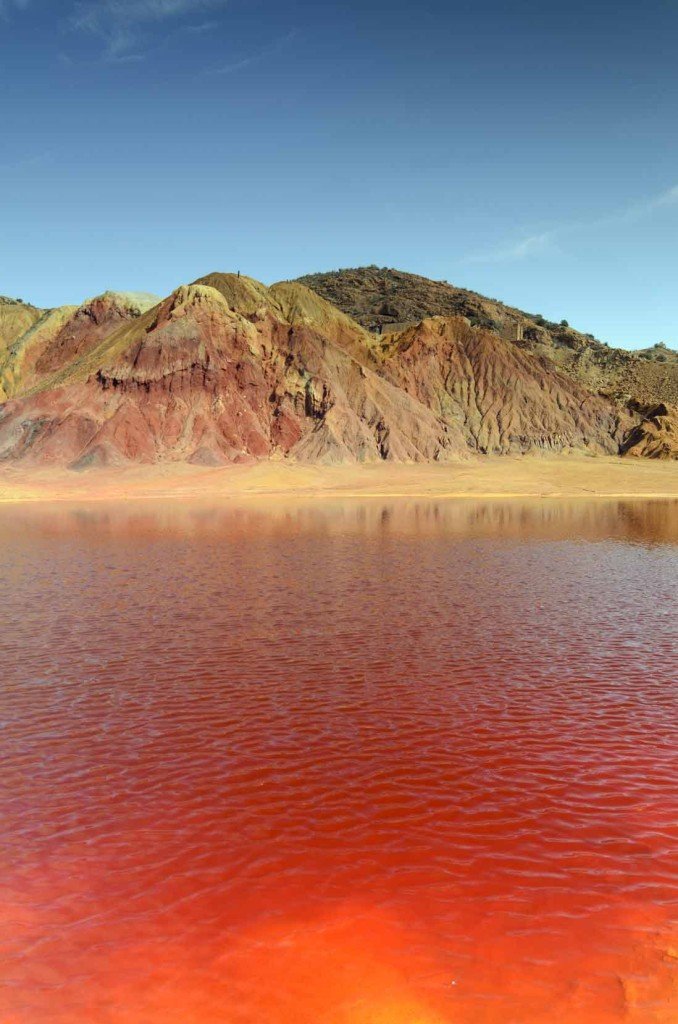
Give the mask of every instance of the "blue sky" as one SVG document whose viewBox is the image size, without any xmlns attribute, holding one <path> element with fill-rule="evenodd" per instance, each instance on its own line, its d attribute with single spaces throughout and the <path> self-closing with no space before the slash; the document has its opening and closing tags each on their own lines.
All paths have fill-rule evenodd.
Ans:
<svg viewBox="0 0 678 1024">
<path fill-rule="evenodd" d="M 678 1 L 488 0 L 404 3 L 369 0 L 0 0 L 0 291 L 46 306 L 82 300 L 107 288 L 167 292 L 210 270 L 241 270 L 268 283 L 313 271 L 376 263 L 451 281 L 633 348 L 661 340 L 678 345 Z"/>
</svg>

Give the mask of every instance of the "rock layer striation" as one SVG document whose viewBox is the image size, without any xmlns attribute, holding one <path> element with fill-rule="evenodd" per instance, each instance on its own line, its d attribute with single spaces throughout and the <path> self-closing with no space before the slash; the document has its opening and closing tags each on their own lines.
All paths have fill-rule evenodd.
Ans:
<svg viewBox="0 0 678 1024">
<path fill-rule="evenodd" d="M 470 455 L 579 450 L 601 455 L 633 450 L 629 433 L 643 421 L 641 412 L 626 412 L 607 397 L 593 394 L 550 361 L 457 314 L 432 317 L 398 331 L 377 335 L 304 285 L 287 281 L 269 288 L 252 279 L 231 274 L 211 274 L 155 303 L 152 298 L 108 293 L 77 308 L 69 307 L 30 316 L 29 326 L 0 352 L 0 378 L 6 399 L 0 407 L 0 459 L 84 467 L 132 462 L 186 461 L 206 465 L 284 458 L 321 463 L 388 460 L 414 462 L 459 460 Z"/>
</svg>

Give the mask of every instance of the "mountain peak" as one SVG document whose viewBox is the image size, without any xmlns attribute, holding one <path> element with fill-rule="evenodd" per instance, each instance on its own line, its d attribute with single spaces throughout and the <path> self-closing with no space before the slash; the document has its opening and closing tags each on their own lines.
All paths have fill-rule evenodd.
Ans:
<svg viewBox="0 0 678 1024">
<path fill-rule="evenodd" d="M 666 458 L 676 455 L 674 417 L 668 404 L 676 381 L 676 364 L 670 362 L 610 349 L 562 324 L 556 325 L 455 286 L 386 268 L 366 267 L 267 286 L 245 275 L 215 272 L 181 286 L 161 301 L 147 294 L 107 292 L 81 305 L 45 312 L 14 303 L 0 306 L 0 325 L 13 340 L 0 351 L 0 386 L 9 398 L 0 408 L 0 459 L 52 462 L 80 467 L 120 462 L 189 461 L 207 465 L 270 458 L 320 462 L 393 460 L 410 462 L 457 460 L 476 454 L 575 451 L 612 455 L 620 452 Z"/>
<path fill-rule="evenodd" d="M 472 326 L 485 329 L 537 356 L 545 357 L 574 379 L 592 391 L 602 393 L 622 404 L 634 400 L 648 405 L 662 401 L 678 404 L 678 354 L 660 345 L 634 352 L 612 347 L 571 327 L 565 319 L 557 323 L 466 289 L 395 269 L 366 266 L 303 276 L 299 280 L 370 330 L 382 333 L 402 330 L 432 316 L 463 316 Z"/>
</svg>

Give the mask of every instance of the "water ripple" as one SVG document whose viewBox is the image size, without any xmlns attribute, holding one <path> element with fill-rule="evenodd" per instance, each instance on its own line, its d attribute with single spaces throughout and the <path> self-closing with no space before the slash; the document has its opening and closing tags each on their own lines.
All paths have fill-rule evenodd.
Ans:
<svg viewBox="0 0 678 1024">
<path fill-rule="evenodd" d="M 396 1024 L 673 1022 L 677 1019 L 678 767 L 676 506 L 625 503 L 548 506 L 351 502 L 325 508 L 29 511 L 0 513 L 0 570 L 4 584 L 0 709 L 0 944 L 2 1024 L 261 1024 Z"/>
</svg>

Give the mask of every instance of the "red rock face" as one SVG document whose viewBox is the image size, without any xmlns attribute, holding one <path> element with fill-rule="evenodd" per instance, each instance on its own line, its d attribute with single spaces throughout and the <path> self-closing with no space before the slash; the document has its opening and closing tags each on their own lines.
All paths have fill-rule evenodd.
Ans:
<svg viewBox="0 0 678 1024">
<path fill-rule="evenodd" d="M 465 447 L 461 438 L 430 411 L 307 326 L 286 324 L 265 311 L 250 321 L 230 309 L 222 297 L 211 288 L 190 287 L 176 293 L 134 325 L 112 334 L 103 352 L 94 351 L 100 366 L 92 366 L 92 352 L 73 364 L 71 378 L 61 386 L 5 404 L 0 419 L 0 451 L 4 457 L 79 465 L 124 460 L 146 463 L 167 459 L 208 463 L 265 458 L 277 453 L 323 461 L 379 459 L 389 457 L 423 460 L 449 457 Z"/>
<path fill-rule="evenodd" d="M 63 371 L 67 372 L 72 363 L 92 350 L 120 327 L 135 320 L 152 302 L 152 296 L 137 296 L 109 292 L 78 307 L 64 307 L 43 312 L 29 330 L 22 333 L 0 356 L 0 392 L 4 391 L 6 397 L 15 397 L 42 386 Z"/>
<path fill-rule="evenodd" d="M 557 451 L 570 448 L 585 448 L 600 453 L 617 454 L 624 431 L 632 423 L 608 401 L 591 394 L 544 359 L 532 355 L 490 332 L 473 328 L 461 317 L 435 317 L 427 320 L 395 337 L 388 346 L 384 372 L 397 384 L 449 422 L 458 424 L 473 448 L 482 453 L 515 453 L 538 449 Z"/>
<path fill-rule="evenodd" d="M 306 303 L 305 289 L 272 291 L 215 274 L 219 289 L 201 284 L 182 288 L 137 320 L 122 323 L 110 333 L 110 310 L 92 308 L 80 334 L 72 327 L 68 345 L 55 344 L 43 353 L 42 390 L 0 406 L 0 457 L 81 467 L 122 462 L 188 461 L 205 465 L 278 457 L 318 462 L 395 460 L 416 462 L 460 458 L 472 452 L 503 452 L 581 447 L 608 452 L 618 451 L 619 424 L 613 405 L 587 394 L 549 365 L 457 319 L 435 319 L 388 340 L 383 351 L 349 318 L 333 319 L 332 306 Z"/>
<path fill-rule="evenodd" d="M 38 353 L 34 365 L 35 377 L 42 377 L 60 370 L 109 335 L 123 323 L 133 319 L 133 314 L 107 296 L 101 296 L 79 309 L 42 351 Z"/>
</svg>

